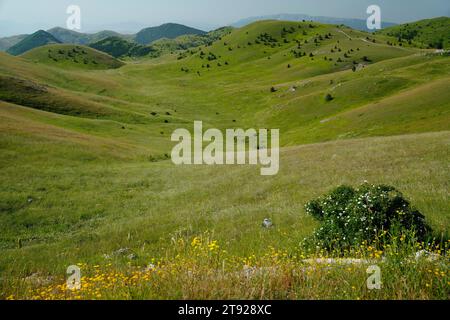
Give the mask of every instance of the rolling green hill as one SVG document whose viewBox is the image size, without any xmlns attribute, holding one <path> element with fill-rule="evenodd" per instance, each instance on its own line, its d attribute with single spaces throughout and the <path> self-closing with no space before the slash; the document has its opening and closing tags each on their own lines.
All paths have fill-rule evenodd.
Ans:
<svg viewBox="0 0 450 320">
<path fill-rule="evenodd" d="M 425 48 L 446 49 L 450 49 L 450 17 L 441 17 L 438 18 L 423 20 L 417 22 L 404 24 L 398 26 L 390 27 L 378 32 L 380 34 L 382 34 L 397 38 L 402 41 L 411 43 L 413 42 Z"/>
<path fill-rule="evenodd" d="M 258 266 L 258 257 L 280 257 L 284 268 L 298 253 L 299 245 L 318 225 L 304 210 L 305 203 L 341 184 L 358 185 L 364 182 L 395 185 L 426 217 L 439 238 L 448 234 L 450 223 L 448 190 L 450 125 L 450 56 L 417 47 L 415 43 L 394 46 L 398 39 L 385 34 L 370 34 L 345 27 L 306 22 L 262 21 L 237 29 L 228 29 L 212 41 L 172 53 L 168 50 L 157 58 L 128 61 L 120 68 L 106 68 L 118 60 L 88 48 L 74 46 L 81 61 L 84 49 L 93 60 L 98 53 L 108 61 L 104 69 L 76 63 L 66 56 L 54 59 L 61 45 L 38 48 L 17 57 L 0 52 L 0 165 L 3 169 L 0 190 L 0 297 L 31 298 L 34 287 L 22 280 L 37 274 L 38 279 L 51 277 L 52 286 L 63 283 L 68 264 L 107 265 L 114 270 L 140 270 L 156 259 L 171 272 L 186 274 L 196 282 L 170 276 L 159 282 L 157 272 L 149 283 L 161 283 L 152 287 L 127 287 L 125 291 L 107 291 L 102 298 L 280 298 L 442 299 L 447 291 L 424 286 L 416 291 L 405 285 L 402 271 L 393 272 L 389 287 L 375 294 L 365 291 L 366 269 L 353 269 L 359 276 L 343 272 L 339 281 L 330 280 L 329 274 L 317 276 L 320 285 L 312 287 L 300 277 L 299 289 L 279 287 L 285 277 L 263 290 L 236 276 L 246 264 Z M 172 131 L 181 128 L 191 130 L 195 120 L 202 120 L 205 128 L 280 128 L 281 150 L 280 173 L 273 177 L 262 177 L 257 166 L 175 166 L 170 160 Z M 208 251 L 201 261 L 219 261 L 219 265 L 205 278 L 187 271 L 198 270 L 196 255 L 189 255 L 194 237 L 218 241 L 221 254 L 233 254 L 225 266 L 240 261 L 235 269 L 216 277 L 216 270 L 222 270 L 224 260 Z M 172 256 L 179 260 L 188 254 L 187 262 L 172 269 L 166 260 Z M 261 229 L 263 218 L 271 218 L 276 225 L 272 230 Z M 413 273 L 421 276 L 419 283 L 430 283 L 414 266 Z M 114 254 L 122 249 L 128 253 L 124 256 Z"/>
<path fill-rule="evenodd" d="M 34 48 L 50 44 L 61 43 L 60 41 L 50 34 L 42 30 L 40 30 L 35 33 L 31 35 L 24 38 L 24 39 L 7 50 L 7 52 L 13 55 L 19 55 L 24 53 Z"/>
<path fill-rule="evenodd" d="M 95 49 L 106 53 L 112 56 L 117 58 L 124 57 L 140 57 L 145 56 L 149 54 L 154 51 L 151 47 L 145 46 L 130 42 L 118 37 L 110 37 L 91 44 L 90 47 Z"/>
<path fill-rule="evenodd" d="M 224 27 L 207 33 L 202 35 L 186 35 L 180 36 L 174 39 L 170 39 L 164 38 L 152 42 L 151 47 L 155 49 L 160 54 L 181 50 L 186 50 L 191 48 L 195 48 L 204 45 L 211 45 L 215 41 L 220 40 L 224 36 L 230 33 L 234 29 L 231 27 Z"/>
<path fill-rule="evenodd" d="M 99 70 L 119 68 L 125 64 L 104 53 L 88 47 L 82 46 L 63 44 L 59 44 L 57 45 L 49 45 L 33 49 L 22 55 L 23 58 L 34 62 L 40 64 L 52 65 L 64 68 L 91 69 L 99 69 Z"/>
<path fill-rule="evenodd" d="M 448 74 L 447 58 L 424 53 L 414 48 L 388 46 L 389 38 L 374 36 L 369 41 L 366 33 L 346 28 L 313 23 L 269 21 L 263 21 L 222 34 L 219 40 L 188 50 L 163 56 L 154 61 L 150 60 L 122 67 L 120 73 L 108 74 L 108 85 L 99 85 L 93 82 L 86 86 L 82 81 L 59 81 L 60 76 L 41 75 L 39 70 L 33 71 L 33 78 L 66 90 L 73 90 L 81 85 L 88 93 L 103 97 L 97 92 L 108 92 L 107 97 L 140 104 L 136 111 L 164 115 L 176 123 L 191 123 L 197 117 L 204 118 L 213 126 L 223 127 L 233 125 L 254 126 L 254 124 L 283 128 L 282 145 L 291 145 L 320 142 L 345 137 L 351 137 L 422 132 L 428 130 L 410 125 L 422 118 L 430 123 L 424 128 L 446 129 L 446 122 L 438 122 L 446 113 L 445 95 L 437 96 L 435 104 L 437 109 L 424 114 L 417 103 L 417 112 L 412 112 L 414 105 L 402 104 L 405 109 L 402 117 L 394 117 L 383 126 L 378 124 L 371 128 L 372 113 L 378 112 L 376 107 L 369 108 L 369 113 L 362 111 L 356 121 L 350 121 L 348 127 L 343 120 L 352 115 L 351 111 L 366 108 L 370 105 L 386 101 L 389 105 L 398 100 L 389 98 L 398 95 L 401 99 L 410 99 L 420 102 L 415 96 L 421 86 L 427 84 L 436 91 L 443 90 L 443 82 L 438 82 Z M 23 57 L 38 64 L 44 63 L 51 66 L 69 66 L 73 69 L 107 69 L 117 67 L 121 64 L 105 55 L 105 62 L 95 63 L 90 50 L 84 63 L 83 50 L 71 47 L 59 58 L 57 47 L 33 51 Z M 28 67 L 20 66 L 21 74 L 19 78 L 26 79 L 32 71 L 25 71 Z M 213 90 L 214 95 L 204 88 L 222 84 Z M 325 101 L 326 94 L 333 95 L 333 101 Z M 73 76 L 60 69 L 65 78 Z M 76 57 L 67 56 L 74 50 Z M 113 84 L 115 89 L 109 90 L 107 86 Z M 199 111 L 198 105 L 205 106 Z M 378 70 L 384 70 L 381 76 Z M 403 90 L 412 94 L 403 94 Z M 416 69 L 422 70 L 417 75 Z M 14 76 L 16 71 L 9 71 Z M 14 68 L 5 66 L 6 70 Z M 171 110 L 164 111 L 165 106 Z"/>
<path fill-rule="evenodd" d="M 167 23 L 157 27 L 152 27 L 144 29 L 137 33 L 135 37 L 135 41 L 140 44 L 144 45 L 148 45 L 157 40 L 164 38 L 173 39 L 180 36 L 185 35 L 199 35 L 206 34 L 206 32 L 193 28 L 178 24 L 171 23 Z"/>
</svg>

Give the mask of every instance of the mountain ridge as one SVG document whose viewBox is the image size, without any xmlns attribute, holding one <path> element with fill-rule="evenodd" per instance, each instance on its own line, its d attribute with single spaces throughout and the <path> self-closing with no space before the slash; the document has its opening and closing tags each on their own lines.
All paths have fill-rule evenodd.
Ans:
<svg viewBox="0 0 450 320">
<path fill-rule="evenodd" d="M 147 45 L 153 42 L 164 38 L 173 39 L 179 36 L 188 35 L 206 35 L 207 32 L 184 25 L 173 23 L 168 23 L 157 26 L 144 28 L 135 34 L 124 34 L 110 30 L 105 30 L 93 33 L 84 33 L 71 30 L 60 27 L 55 27 L 47 30 L 46 32 L 50 34 L 62 43 L 80 45 L 88 45 L 112 37 L 117 37 L 130 42 L 135 42 L 142 45 Z M 26 34 L 22 35 L 12 36 L 0 38 L 0 51 L 6 51 L 19 43 L 32 34 L 29 35 Z"/>
<path fill-rule="evenodd" d="M 342 18 L 322 16 L 313 16 L 305 14 L 275 14 L 273 15 L 255 16 L 242 19 L 236 22 L 231 24 L 231 26 L 236 27 L 242 27 L 256 21 L 267 20 L 295 21 L 296 22 L 305 20 L 306 21 L 312 21 L 327 24 L 345 25 L 354 29 L 364 31 L 372 31 L 367 28 L 367 24 L 366 20 L 362 19 L 350 18 Z M 397 24 L 389 22 L 383 22 L 383 28 L 389 27 L 397 25 Z"/>
<path fill-rule="evenodd" d="M 50 44 L 57 44 L 62 42 L 49 33 L 43 30 L 40 30 L 28 36 L 18 43 L 13 46 L 7 50 L 7 53 L 14 55 L 19 55 L 37 47 L 38 47 Z"/>
<path fill-rule="evenodd" d="M 135 35 L 134 40 L 138 43 L 142 45 L 147 45 L 157 40 L 164 38 L 173 39 L 179 36 L 186 35 L 204 35 L 207 33 L 201 30 L 190 27 L 184 25 L 173 23 L 167 23 L 161 25 L 157 27 L 152 27 L 146 28 L 140 31 Z"/>
</svg>

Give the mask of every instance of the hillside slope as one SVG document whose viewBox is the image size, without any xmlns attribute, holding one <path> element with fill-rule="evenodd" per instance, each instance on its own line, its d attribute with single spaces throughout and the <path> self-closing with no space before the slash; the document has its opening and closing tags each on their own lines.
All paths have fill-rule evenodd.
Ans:
<svg viewBox="0 0 450 320">
<path fill-rule="evenodd" d="M 427 19 L 416 22 L 404 24 L 388 28 L 378 32 L 379 34 L 383 34 L 397 38 L 402 41 L 411 43 L 413 42 L 425 48 L 446 49 L 450 49 L 450 17 L 439 17 L 441 18 Z"/>
<path fill-rule="evenodd" d="M 123 66 L 119 72 L 109 71 L 107 76 L 100 70 L 85 77 L 70 70 L 115 68 L 121 65 L 111 58 L 95 66 L 88 57 L 86 65 L 80 58 L 58 57 L 58 48 L 33 51 L 23 57 L 34 62 L 33 69 L 17 60 L 0 66 L 0 71 L 17 78 L 50 85 L 68 91 L 81 91 L 104 103 L 109 99 L 114 99 L 114 104 L 145 115 L 148 121 L 160 122 L 157 137 L 176 126 L 192 124 L 194 120 L 203 119 L 211 125 L 221 128 L 240 126 L 249 127 L 260 126 L 281 128 L 284 133 L 281 138 L 283 146 L 353 137 L 424 132 L 431 128 L 442 131 L 448 125 L 446 81 L 449 70 L 448 57 L 435 55 L 415 49 L 388 45 L 389 37 L 372 35 L 342 27 L 303 22 L 262 21 L 237 30 L 228 30 L 213 42 L 175 54 L 168 54 L 154 61 L 146 60 Z M 379 108 L 371 107 L 364 111 L 352 113 L 352 110 L 362 110 L 381 101 L 392 109 L 394 105 L 402 106 L 402 117 L 396 117 L 394 112 L 386 114 L 386 126 L 372 125 L 372 120 L 379 112 Z M 435 101 L 429 113 L 421 112 L 419 88 L 427 83 Z M 39 68 L 40 63 L 60 68 L 57 73 Z M 355 114 L 359 115 L 356 120 L 346 121 Z M 6 101 L 20 104 L 20 100 L 10 99 Z M 326 95 L 332 95 L 332 102 L 325 99 Z"/>
<path fill-rule="evenodd" d="M 109 37 L 89 45 L 90 47 L 95 49 L 106 53 L 116 58 L 125 57 L 140 57 L 145 56 L 149 54 L 154 51 L 152 47 L 140 45 L 135 43 L 133 43 L 118 37 Z"/>
<path fill-rule="evenodd" d="M 25 53 L 21 57 L 40 64 L 53 65 L 65 68 L 97 69 L 101 70 L 104 69 L 113 69 L 118 68 L 124 65 L 123 63 L 104 53 L 88 47 L 82 46 L 63 44 L 59 44 L 57 45 L 48 45 L 33 49 Z"/>
<path fill-rule="evenodd" d="M 42 30 L 40 30 L 35 33 L 31 35 L 26 37 L 18 43 L 13 46 L 7 50 L 8 53 L 14 55 L 19 55 L 24 53 L 34 48 L 50 44 L 61 43 L 60 41 L 50 34 Z"/>
<path fill-rule="evenodd" d="M 29 35 L 19 35 L 15 36 L 0 38 L 0 51 L 5 51 L 7 50 L 27 37 Z"/>
</svg>

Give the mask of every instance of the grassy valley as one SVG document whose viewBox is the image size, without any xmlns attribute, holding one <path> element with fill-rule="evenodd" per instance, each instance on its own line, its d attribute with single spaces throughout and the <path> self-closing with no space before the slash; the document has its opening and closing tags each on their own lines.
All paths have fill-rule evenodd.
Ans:
<svg viewBox="0 0 450 320">
<path fill-rule="evenodd" d="M 113 37 L 100 42 L 111 56 L 85 46 L 54 44 L 37 48 L 17 57 L 0 52 L 0 162 L 3 178 L 0 187 L 0 298 L 141 299 L 243 299 L 448 299 L 448 258 L 400 267 L 398 263 L 386 263 L 386 290 L 372 293 L 365 288 L 365 265 L 310 268 L 305 260 L 329 257 L 326 252 L 304 252 L 300 245 L 319 225 L 304 209 L 304 204 L 339 185 L 394 184 L 425 215 L 437 238 L 448 237 L 450 218 L 449 210 L 450 78 L 449 56 L 420 47 L 416 40 L 399 45 L 397 35 L 364 33 L 347 27 L 309 22 L 270 21 L 256 22 L 244 27 L 155 42 L 162 54 L 121 61 L 113 57 L 129 57 L 135 45 Z M 191 130 L 195 120 L 202 120 L 206 128 L 280 128 L 281 136 L 280 174 L 273 177 L 262 177 L 257 166 L 175 166 L 170 160 L 172 132 L 179 127 Z M 86 273 L 88 287 L 77 296 L 63 293 L 66 267 L 78 263 Z M 264 269 L 278 267 L 276 274 L 256 274 L 253 279 L 241 273 L 246 268 Z M 366 248 L 347 256 L 368 259 L 381 258 Z M 127 286 L 107 286 L 108 278 L 122 279 Z M 271 230 L 260 227 L 266 217 L 275 223 Z M 439 268 L 438 277 L 427 270 Z"/>
</svg>

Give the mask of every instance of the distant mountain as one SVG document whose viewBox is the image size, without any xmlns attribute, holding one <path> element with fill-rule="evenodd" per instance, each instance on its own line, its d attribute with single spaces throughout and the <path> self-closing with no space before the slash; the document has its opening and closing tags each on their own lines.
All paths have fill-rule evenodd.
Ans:
<svg viewBox="0 0 450 320">
<path fill-rule="evenodd" d="M 417 44 L 427 48 L 446 49 L 450 49 L 450 17 L 440 17 L 438 18 L 423 20 L 417 22 L 404 24 L 388 28 L 378 32 L 378 33 L 398 38 L 398 40 Z"/>
<path fill-rule="evenodd" d="M 294 21 L 311 21 L 328 24 L 333 24 L 340 25 L 342 24 L 357 30 L 368 31 L 374 31 L 367 28 L 367 21 L 362 19 L 357 19 L 337 18 L 333 17 L 313 16 L 302 14 L 279 14 L 275 15 L 271 15 L 254 17 L 247 18 L 232 24 L 233 27 L 242 27 L 254 22 L 264 20 L 271 20 Z M 397 25 L 393 23 L 383 22 L 382 27 L 384 28 Z"/>
<path fill-rule="evenodd" d="M 51 34 L 63 43 L 85 45 L 105 39 L 111 37 L 117 37 L 125 39 L 130 39 L 134 36 L 120 34 L 114 31 L 110 31 L 108 30 L 90 34 L 86 33 L 82 33 L 58 27 L 46 31 Z"/>
<path fill-rule="evenodd" d="M 7 50 L 27 37 L 28 35 L 24 34 L 26 35 L 9 36 L 11 37 L 0 38 L 0 51 L 5 51 Z"/>
<path fill-rule="evenodd" d="M 139 57 L 147 55 L 154 50 L 150 47 L 130 42 L 119 37 L 108 37 L 108 38 L 101 40 L 90 45 L 90 47 L 108 54 L 116 58 L 125 57 Z"/>
<path fill-rule="evenodd" d="M 57 44 L 61 42 L 48 32 L 40 30 L 33 34 L 26 37 L 24 39 L 7 50 L 8 53 L 12 55 L 19 55 L 24 53 L 32 49 L 42 46 L 50 44 Z"/>
<path fill-rule="evenodd" d="M 163 38 L 172 39 L 185 35 L 202 35 L 206 34 L 206 32 L 179 24 L 169 23 L 156 27 L 152 27 L 144 29 L 137 33 L 135 37 L 136 42 L 143 45 L 147 45 L 155 41 Z"/>
<path fill-rule="evenodd" d="M 53 28 L 48 30 L 47 33 L 51 35 L 60 42 L 65 44 L 86 45 L 96 43 L 105 39 L 113 37 L 128 41 L 129 42 L 136 42 L 141 45 L 147 45 L 159 39 L 174 39 L 180 36 L 189 35 L 206 35 L 206 32 L 180 24 L 169 23 L 156 27 L 152 27 L 143 29 L 135 35 L 131 34 L 121 34 L 117 32 L 108 30 L 95 33 L 82 33 L 58 27 Z M 6 51 L 26 38 L 29 35 L 21 35 L 17 36 L 0 38 L 0 51 Z M 116 41 L 121 46 L 125 43 L 121 43 Z"/>
</svg>

